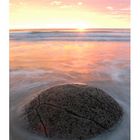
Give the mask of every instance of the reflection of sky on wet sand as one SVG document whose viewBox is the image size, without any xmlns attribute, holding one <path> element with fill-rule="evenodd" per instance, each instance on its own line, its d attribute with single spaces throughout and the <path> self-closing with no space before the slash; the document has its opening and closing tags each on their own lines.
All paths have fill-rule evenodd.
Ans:
<svg viewBox="0 0 140 140">
<path fill-rule="evenodd" d="M 116 81 L 119 75 L 120 76 L 118 72 L 123 73 L 124 70 L 129 70 L 129 44 L 126 42 L 63 42 L 27 42 L 11 42 L 10 57 L 11 70 L 22 70 L 23 73 L 27 74 L 28 71 L 30 77 L 33 71 L 35 73 L 41 72 L 39 73 L 43 75 L 43 79 L 45 75 L 46 80 L 50 77 L 48 76 L 62 75 L 66 76 L 69 78 L 78 78 L 76 79 L 82 82 L 83 81 L 87 81 L 91 79 L 96 80 L 104 80 L 100 78 L 111 78 L 110 76 L 116 77 Z M 123 78 L 126 79 L 125 75 Z M 36 72 L 34 71 L 37 70 Z"/>
<path fill-rule="evenodd" d="M 33 42 L 11 41 L 10 44 L 10 97 L 11 104 L 10 106 L 11 122 L 11 135 L 12 139 L 17 140 L 33 139 L 34 140 L 46 140 L 41 137 L 37 137 L 37 136 L 23 130 L 18 121 L 22 118 L 18 116 L 25 105 L 42 91 L 52 86 L 60 84 L 69 83 L 85 83 L 94 86 L 98 87 L 104 90 L 118 101 L 124 110 L 124 117 L 122 121 L 114 131 L 109 132 L 102 135 L 96 138 L 92 138 L 95 140 L 130 140 L 130 118 L 129 101 L 130 103 L 129 94 L 130 90 L 129 83 L 129 77 L 130 73 L 129 64 L 129 50 L 130 52 L 129 42 L 113 42 L 109 41 L 105 42 L 89 42 L 81 41 L 83 42 L 73 41 L 56 41 L 58 42 L 50 41 L 40 41 Z"/>
</svg>

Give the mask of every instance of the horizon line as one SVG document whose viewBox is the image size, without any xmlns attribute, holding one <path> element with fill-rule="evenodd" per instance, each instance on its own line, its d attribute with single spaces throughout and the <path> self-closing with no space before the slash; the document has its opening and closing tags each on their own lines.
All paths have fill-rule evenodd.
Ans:
<svg viewBox="0 0 140 140">
<path fill-rule="evenodd" d="M 20 30 L 79 30 L 78 28 L 13 28 L 9 29 L 9 31 Z M 111 28 L 113 27 L 105 27 L 101 28 L 100 27 L 96 28 L 84 28 L 80 30 L 86 30 L 95 29 L 132 29 L 130 27 L 126 27 L 126 28 L 125 27 L 121 28 L 117 27 L 113 28 L 115 27 Z"/>
</svg>

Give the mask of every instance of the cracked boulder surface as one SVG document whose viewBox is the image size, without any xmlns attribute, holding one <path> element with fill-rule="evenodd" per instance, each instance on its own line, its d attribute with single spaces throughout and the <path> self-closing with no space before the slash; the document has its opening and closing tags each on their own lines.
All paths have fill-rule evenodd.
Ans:
<svg viewBox="0 0 140 140">
<path fill-rule="evenodd" d="M 120 106 L 113 98 L 100 89 L 88 86 L 89 85 L 71 84 L 67 84 L 65 85 L 61 85 L 53 87 L 44 91 L 37 97 L 30 102 L 25 108 L 25 113 L 30 129 L 34 132 L 40 135 L 43 135 L 48 138 L 57 139 L 83 140 L 84 139 L 94 137 L 99 134 L 109 129 L 120 120 L 123 114 L 122 108 Z"/>
</svg>

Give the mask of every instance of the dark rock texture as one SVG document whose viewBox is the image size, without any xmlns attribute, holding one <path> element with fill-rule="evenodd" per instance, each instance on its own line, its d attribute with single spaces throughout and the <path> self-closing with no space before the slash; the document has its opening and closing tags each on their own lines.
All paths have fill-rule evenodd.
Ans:
<svg viewBox="0 0 140 140">
<path fill-rule="evenodd" d="M 69 139 L 78 139 L 80 140 L 88 138 L 93 137 L 110 128 L 119 121 L 123 113 L 121 108 L 117 102 L 111 97 L 103 91 L 97 88 L 94 88 L 86 85 L 72 84 L 68 84 L 66 85 L 62 85 L 51 88 L 43 92 L 26 106 L 25 111 L 29 124 L 30 128 L 35 132 L 39 134 L 43 135 L 49 138 L 64 139 L 68 140 Z"/>
</svg>

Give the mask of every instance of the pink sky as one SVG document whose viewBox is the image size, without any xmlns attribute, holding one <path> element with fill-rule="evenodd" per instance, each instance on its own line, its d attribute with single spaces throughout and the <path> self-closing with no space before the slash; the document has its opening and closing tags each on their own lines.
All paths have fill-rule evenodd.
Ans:
<svg viewBox="0 0 140 140">
<path fill-rule="evenodd" d="M 76 28 L 80 26 L 82 28 L 110 28 L 128 28 L 130 23 L 130 1 L 128 0 L 11 0 L 10 3 L 10 28 L 55 28 L 55 26 L 59 28 L 64 27 L 71 28 L 75 27 Z"/>
</svg>

